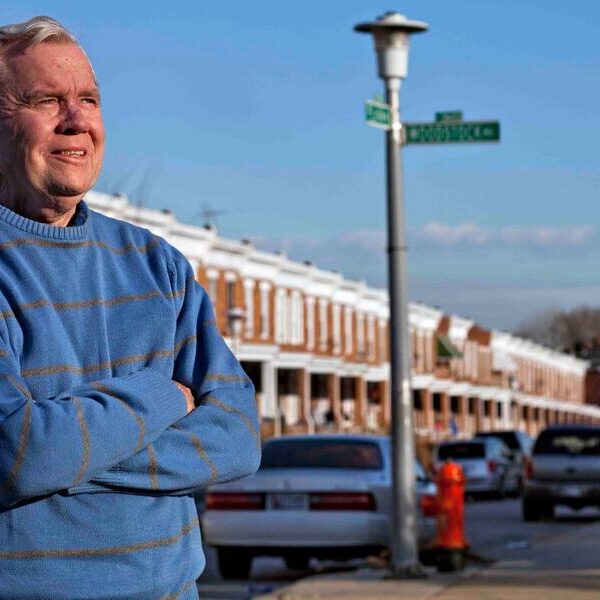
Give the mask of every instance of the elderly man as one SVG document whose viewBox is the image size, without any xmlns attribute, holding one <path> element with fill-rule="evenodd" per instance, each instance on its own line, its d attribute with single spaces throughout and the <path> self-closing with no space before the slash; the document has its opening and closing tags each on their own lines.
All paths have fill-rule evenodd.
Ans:
<svg viewBox="0 0 600 600">
<path fill-rule="evenodd" d="M 97 83 L 87 57 L 68 31 L 49 17 L 36 17 L 25 23 L 0 27 L 0 599 L 122 599 L 198 598 L 194 583 L 204 565 L 196 510 L 190 493 L 208 484 L 253 473 L 259 462 L 260 444 L 253 386 L 218 334 L 207 294 L 197 285 L 190 265 L 178 251 L 146 230 L 96 214 L 82 200 L 100 172 L 105 139 Z"/>
</svg>

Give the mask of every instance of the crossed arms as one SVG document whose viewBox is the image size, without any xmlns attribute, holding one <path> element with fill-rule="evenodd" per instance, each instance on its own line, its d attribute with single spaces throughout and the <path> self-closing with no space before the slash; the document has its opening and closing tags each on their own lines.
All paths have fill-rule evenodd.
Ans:
<svg viewBox="0 0 600 600">
<path fill-rule="evenodd" d="M 70 494 L 112 490 L 127 493 L 184 494 L 213 483 L 234 479 L 256 471 L 260 458 L 260 438 L 253 386 L 219 335 L 208 297 L 194 281 L 191 267 L 181 259 L 171 261 L 174 290 L 185 286 L 185 291 L 179 302 L 176 332 L 174 371 L 171 378 L 151 368 L 145 367 L 126 376 L 109 378 L 75 387 L 52 398 L 32 398 L 8 343 L 0 339 L 0 508 L 28 499 L 58 492 Z M 192 395 L 195 399 L 195 407 L 190 412 Z"/>
</svg>

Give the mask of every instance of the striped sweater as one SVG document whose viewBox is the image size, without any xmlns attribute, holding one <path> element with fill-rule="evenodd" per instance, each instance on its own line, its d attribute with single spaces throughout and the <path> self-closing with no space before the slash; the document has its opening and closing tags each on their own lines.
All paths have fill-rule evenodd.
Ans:
<svg viewBox="0 0 600 600">
<path fill-rule="evenodd" d="M 145 600 L 198 598 L 194 582 L 204 567 L 197 513 L 190 493 L 197 488 L 247 475 L 256 470 L 261 452 L 253 386 L 220 337 L 208 297 L 195 281 L 192 268 L 178 251 L 148 231 L 98 214 L 81 202 L 74 225 L 62 229 L 27 219 L 0 206 L 0 600 L 118 599 Z M 187 416 L 184 396 L 172 380 L 188 386 L 195 393 L 197 408 Z"/>
</svg>

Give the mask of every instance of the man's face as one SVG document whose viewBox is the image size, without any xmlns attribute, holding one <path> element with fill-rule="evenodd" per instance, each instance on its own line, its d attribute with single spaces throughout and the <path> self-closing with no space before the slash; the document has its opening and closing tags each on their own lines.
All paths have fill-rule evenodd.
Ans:
<svg viewBox="0 0 600 600">
<path fill-rule="evenodd" d="M 92 186 L 99 173 L 103 155 L 105 136 L 99 102 L 99 93 L 91 67 L 86 57 L 79 47 L 72 43 L 44 42 L 15 55 L 9 55 L 6 61 L 8 70 L 4 83 L 4 99 L 0 103 L 0 172 L 8 184 L 8 192 L 14 197 L 7 200 L 20 204 L 31 198 L 51 198 L 59 211 L 72 208 Z"/>
</svg>

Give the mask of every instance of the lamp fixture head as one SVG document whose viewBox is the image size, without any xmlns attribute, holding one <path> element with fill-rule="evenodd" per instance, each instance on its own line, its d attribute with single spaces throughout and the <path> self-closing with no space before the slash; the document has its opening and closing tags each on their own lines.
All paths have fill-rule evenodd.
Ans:
<svg viewBox="0 0 600 600">
<path fill-rule="evenodd" d="M 412 21 L 403 15 L 392 11 L 384 14 L 375 21 L 362 23 L 355 26 L 354 30 L 361 33 L 369 33 L 373 35 L 375 48 L 378 60 L 378 74 L 380 78 L 385 79 L 393 78 L 398 79 L 404 79 L 407 74 L 408 67 L 409 39 L 411 34 L 424 32 L 428 29 L 428 25 L 420 21 Z"/>
</svg>

